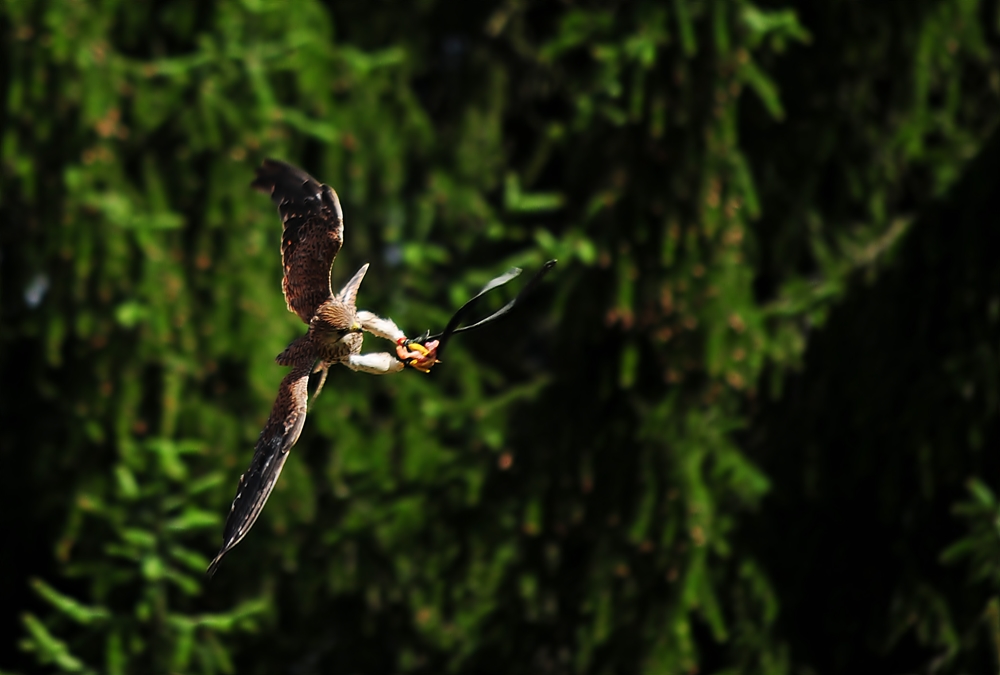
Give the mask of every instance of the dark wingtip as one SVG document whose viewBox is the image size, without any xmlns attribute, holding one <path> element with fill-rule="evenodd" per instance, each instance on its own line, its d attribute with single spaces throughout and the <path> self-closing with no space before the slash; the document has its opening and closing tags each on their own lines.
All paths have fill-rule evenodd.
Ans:
<svg viewBox="0 0 1000 675">
<path fill-rule="evenodd" d="M 315 199 L 318 195 L 334 213 L 337 218 L 343 218 L 339 197 L 333 189 L 321 183 L 308 173 L 290 164 L 279 160 L 268 158 L 256 169 L 255 178 L 250 184 L 251 188 L 270 196 L 274 202 L 280 206 L 283 201 L 288 200 L 295 202 Z"/>
<path fill-rule="evenodd" d="M 285 163 L 274 159 L 266 158 L 259 167 L 255 169 L 255 178 L 250 182 L 250 187 L 265 194 L 271 194 L 275 185 L 277 175 L 281 173 L 283 169 L 295 169 Z"/>
<path fill-rule="evenodd" d="M 205 576 L 210 579 L 215 576 L 215 573 L 219 571 L 219 567 L 222 563 L 222 559 L 240 542 L 228 542 L 223 546 L 212 560 L 212 562 L 208 563 L 208 567 L 205 571 Z"/>
<path fill-rule="evenodd" d="M 229 548 L 223 547 L 211 562 L 206 570 L 206 576 L 210 579 L 214 576 L 218 569 L 224 556 L 228 553 Z"/>
<path fill-rule="evenodd" d="M 292 165 L 279 160 L 269 158 L 264 160 L 255 172 L 255 177 L 249 186 L 265 194 L 274 195 L 278 190 L 291 194 L 301 194 L 305 196 L 312 196 L 319 190 L 320 184 L 311 175 Z"/>
</svg>

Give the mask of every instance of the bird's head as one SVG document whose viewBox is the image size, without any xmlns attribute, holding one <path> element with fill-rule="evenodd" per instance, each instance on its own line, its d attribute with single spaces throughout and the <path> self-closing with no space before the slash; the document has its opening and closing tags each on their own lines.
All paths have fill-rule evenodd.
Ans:
<svg viewBox="0 0 1000 675">
<path fill-rule="evenodd" d="M 335 300 L 324 303 L 318 310 L 311 324 L 312 328 L 329 339 L 339 340 L 348 335 L 362 332 L 361 322 L 354 307 Z"/>
</svg>

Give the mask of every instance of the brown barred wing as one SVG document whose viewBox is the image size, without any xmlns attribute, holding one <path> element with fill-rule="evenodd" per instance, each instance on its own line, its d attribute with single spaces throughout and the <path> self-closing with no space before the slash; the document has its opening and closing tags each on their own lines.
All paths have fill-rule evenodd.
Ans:
<svg viewBox="0 0 1000 675">
<path fill-rule="evenodd" d="M 333 189 L 320 183 L 303 171 L 286 163 L 267 158 L 257 170 L 251 187 L 270 196 L 277 207 L 283 223 L 283 232 L 281 249 L 283 268 L 283 290 L 288 308 L 308 325 L 317 308 L 333 295 L 330 285 L 331 267 L 343 241 L 343 216 L 338 197 Z"/>
<path fill-rule="evenodd" d="M 290 450 L 299 438 L 307 414 L 307 385 L 312 366 L 311 362 L 297 367 L 281 381 L 277 398 L 265 426 L 258 439 L 250 466 L 240 479 L 237 491 L 225 524 L 222 548 L 209 566 L 207 572 L 209 576 L 214 575 L 223 557 L 245 537 L 260 514 L 279 477 Z"/>
</svg>

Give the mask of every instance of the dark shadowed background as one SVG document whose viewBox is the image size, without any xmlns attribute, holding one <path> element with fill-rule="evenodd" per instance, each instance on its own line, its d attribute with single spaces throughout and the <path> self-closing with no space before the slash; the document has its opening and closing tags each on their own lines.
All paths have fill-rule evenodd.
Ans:
<svg viewBox="0 0 1000 675">
<path fill-rule="evenodd" d="M 0 30 L 0 672 L 109 674 L 722 674 L 995 673 L 1000 665 L 1000 240 L 995 195 L 1000 192 L 1000 18 L 996 1 L 613 0 L 346 2 L 247 0 L 1 0 Z M 501 324 L 458 338 L 429 377 L 413 371 L 381 378 L 334 369 L 259 523 L 210 582 L 202 572 L 219 545 L 223 518 L 285 370 L 272 360 L 304 328 L 280 295 L 280 222 L 270 201 L 248 189 L 254 167 L 267 156 L 294 162 L 338 190 L 346 216 L 346 243 L 333 272 L 336 287 L 364 262 L 372 263 L 358 302 L 414 334 L 441 326 L 484 282 L 514 265 L 533 271 L 551 257 L 561 262 L 536 295 Z"/>
</svg>

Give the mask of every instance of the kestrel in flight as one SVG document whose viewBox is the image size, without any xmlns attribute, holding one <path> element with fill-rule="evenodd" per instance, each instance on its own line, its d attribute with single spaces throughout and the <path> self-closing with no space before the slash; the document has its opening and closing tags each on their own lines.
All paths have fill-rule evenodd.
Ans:
<svg viewBox="0 0 1000 675">
<path fill-rule="evenodd" d="M 307 411 L 309 375 L 315 372 L 322 373 L 313 398 L 320 393 L 330 365 L 343 364 L 353 370 L 376 374 L 396 373 L 409 366 L 427 373 L 436 362 L 437 341 L 422 344 L 410 341 L 392 320 L 355 308 L 358 290 L 369 265 L 364 264 L 336 295 L 331 288 L 332 264 L 343 242 L 344 230 L 342 210 L 336 192 L 299 169 L 282 162 L 268 159 L 258 168 L 251 187 L 270 195 L 282 219 L 283 290 L 288 309 L 308 324 L 308 332 L 291 343 L 276 359 L 277 363 L 293 369 L 281 382 L 274 405 L 256 444 L 250 467 L 241 477 L 224 529 L 223 546 L 206 571 L 213 576 L 224 556 L 245 537 L 259 515 L 278 478 L 289 453 L 302 431 Z M 396 343 L 395 355 L 389 352 L 361 354 L 363 330 Z"/>
</svg>

